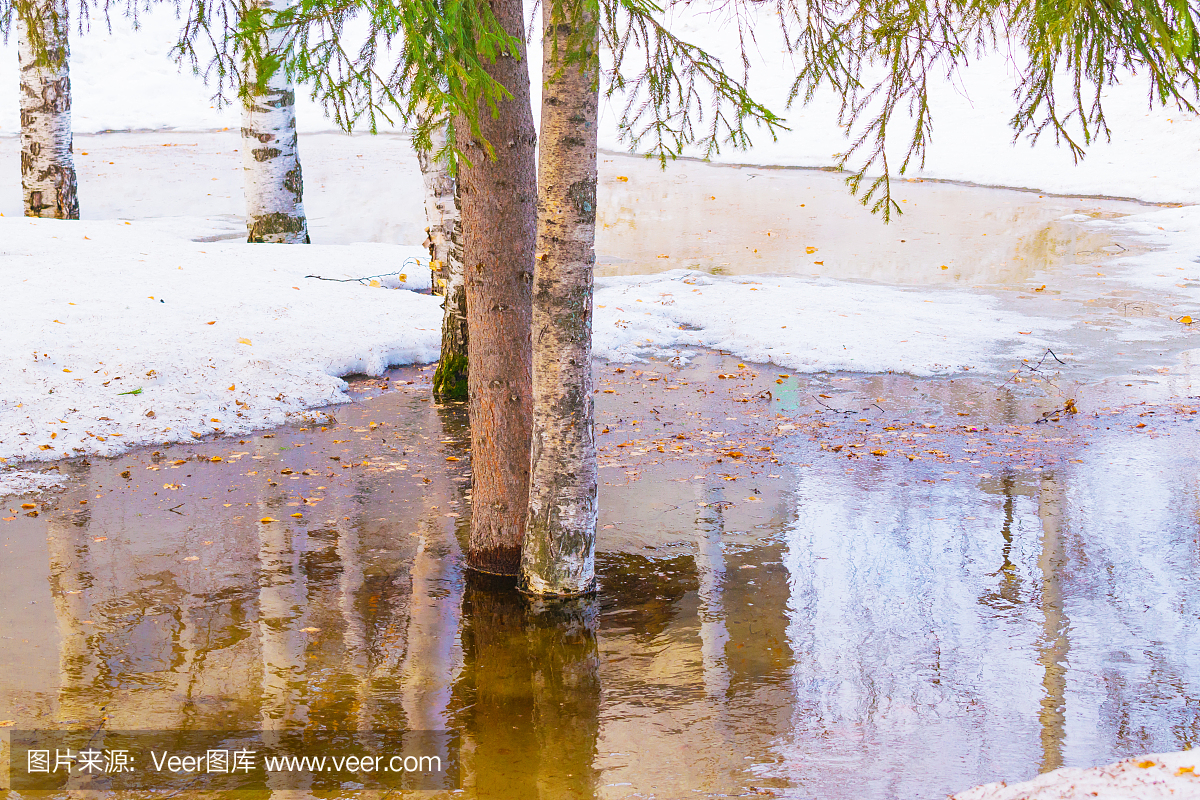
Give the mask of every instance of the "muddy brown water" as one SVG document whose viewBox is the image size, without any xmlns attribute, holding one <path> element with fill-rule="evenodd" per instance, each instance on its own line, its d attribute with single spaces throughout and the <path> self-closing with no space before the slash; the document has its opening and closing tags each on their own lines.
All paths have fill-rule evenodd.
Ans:
<svg viewBox="0 0 1200 800">
<path fill-rule="evenodd" d="M 659 797 L 938 798 L 984 781 L 1024 779 L 1057 766 L 1102 764 L 1136 753 L 1187 748 L 1200 739 L 1200 496 L 1195 459 L 1196 404 L 1129 404 L 1098 391 L 1078 399 L 1078 415 L 1062 410 L 1065 398 L 1041 385 L 880 375 L 792 375 L 713 353 L 688 364 L 597 365 L 601 480 L 598 596 L 562 607 L 467 581 L 460 565 L 470 511 L 470 454 L 463 409 L 429 401 L 429 369 L 402 369 L 353 383 L 354 403 L 315 412 L 311 422 L 251 436 L 132 451 L 119 458 L 59 462 L 68 487 L 36 498 L 36 517 L 6 497 L 0 527 L 0 723 L 12 729 L 452 729 L 462 736 L 463 796 L 486 798 Z M 304 796 L 367 796 L 349 787 Z"/>
</svg>

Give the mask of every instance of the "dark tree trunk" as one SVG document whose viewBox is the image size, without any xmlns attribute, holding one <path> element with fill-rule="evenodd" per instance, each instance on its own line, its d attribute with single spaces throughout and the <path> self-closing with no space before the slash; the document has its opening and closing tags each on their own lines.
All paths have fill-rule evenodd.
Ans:
<svg viewBox="0 0 1200 800">
<path fill-rule="evenodd" d="M 530 107 L 528 71 L 523 50 L 518 57 L 503 54 L 485 68 L 513 97 L 499 102 L 496 115 L 482 102 L 479 109 L 481 134 L 496 150 L 492 160 L 479 141 L 466 141 L 463 149 L 471 163 L 460 170 L 460 193 L 464 239 L 464 266 L 468 322 L 469 408 L 472 431 L 473 509 L 467 565 L 477 571 L 503 575 L 517 575 L 528 502 L 532 395 L 531 386 L 531 290 L 536 229 L 536 173 L 534 157 L 536 138 Z M 510 34 L 523 41 L 522 4 L 519 0 L 492 0 L 492 13 Z M 467 139 L 468 124 L 459 119 L 460 140 Z"/>
</svg>

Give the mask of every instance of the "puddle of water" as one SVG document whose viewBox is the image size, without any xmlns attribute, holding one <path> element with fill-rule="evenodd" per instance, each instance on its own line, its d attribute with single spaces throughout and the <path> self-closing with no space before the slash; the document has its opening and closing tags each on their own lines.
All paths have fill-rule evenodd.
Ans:
<svg viewBox="0 0 1200 800">
<path fill-rule="evenodd" d="M 465 796 L 486 798 L 774 795 L 831 798 L 936 798 L 984 781 L 1023 779 L 1055 766 L 1106 763 L 1136 753 L 1184 749 L 1200 740 L 1200 542 L 1195 531 L 1200 498 L 1192 441 L 1197 413 L 1164 407 L 1105 412 L 1081 399 L 1082 414 L 1047 416 L 1063 399 L 1040 386 L 851 375 L 779 376 L 776 370 L 706 354 L 690 365 L 598 366 L 601 490 L 600 595 L 566 605 L 538 604 L 464 579 L 460 563 L 469 510 L 469 443 L 461 409 L 429 403 L 428 370 L 405 369 L 353 386 L 360 400 L 307 427 L 58 464 L 70 485 L 27 515 L 8 497 L 0 533 L 4 611 L 0 621 L 0 720 L 35 727 L 191 730 L 449 728 L 461 733 Z"/>
<path fill-rule="evenodd" d="M 686 268 L 717 274 L 792 274 L 903 285 L 1022 286 L 1043 270 L 1053 275 L 1077 264 L 1090 264 L 1127 252 L 1128 243 L 1115 243 L 1111 234 L 1060 218 L 1076 213 L 1095 218 L 1111 218 L 1147 211 L 1154 206 L 1129 201 L 1073 198 L 938 182 L 902 181 L 894 185 L 904 213 L 886 225 L 848 194 L 842 175 L 828 171 L 754 167 L 725 167 L 685 160 L 672 162 L 664 172 L 652 161 L 605 153 L 600 196 L 597 275 L 632 275 Z"/>
</svg>

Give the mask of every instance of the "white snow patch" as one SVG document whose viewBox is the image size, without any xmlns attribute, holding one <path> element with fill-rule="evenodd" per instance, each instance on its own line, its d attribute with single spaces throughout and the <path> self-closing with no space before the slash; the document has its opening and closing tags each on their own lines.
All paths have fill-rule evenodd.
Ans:
<svg viewBox="0 0 1200 800">
<path fill-rule="evenodd" d="M 685 269 L 653 275 L 604 278 L 596 280 L 594 335 L 595 355 L 618 361 L 629 361 L 653 354 L 687 358 L 683 348 L 706 347 L 727 351 L 747 360 L 772 363 L 801 372 L 832 371 L 895 372 L 928 375 L 998 367 L 1003 361 L 1040 354 L 1049 343 L 1043 334 L 1070 327 L 1070 321 L 1031 317 L 1000 310 L 995 300 L 985 296 L 938 290 L 907 290 L 883 286 L 781 276 L 718 277 Z"/>
<path fill-rule="evenodd" d="M 243 242 L 194 242 L 179 233 L 197 228 L 197 220 L 113 221 L 65 221 L 1 218 L 0 285 L 6 300 L 5 358 L 0 365 L 0 457 L 19 460 L 51 459 L 88 453 L 115 455 L 134 445 L 185 440 L 213 433 L 233 434 L 283 424 L 291 413 L 348 400 L 342 376 L 353 373 L 379 374 L 391 365 L 431 362 L 439 356 L 441 316 L 440 299 L 408 290 L 315 280 L 307 275 L 356 276 L 407 270 L 413 286 L 429 283 L 420 248 L 391 245 L 248 245 Z"/>
<path fill-rule="evenodd" d="M 66 482 L 65 478 L 56 475 L 27 471 L 14 470 L 7 472 L 0 473 L 0 497 L 33 493 L 60 486 Z"/>
<path fill-rule="evenodd" d="M 1111 765 L 1086 769 L 1062 768 L 1043 774 L 1031 780 L 1011 785 L 1001 782 L 986 784 L 954 795 L 950 800 L 1086 800 L 1162 800 L 1200 797 L 1200 748 L 1185 751 L 1133 757 Z"/>
</svg>

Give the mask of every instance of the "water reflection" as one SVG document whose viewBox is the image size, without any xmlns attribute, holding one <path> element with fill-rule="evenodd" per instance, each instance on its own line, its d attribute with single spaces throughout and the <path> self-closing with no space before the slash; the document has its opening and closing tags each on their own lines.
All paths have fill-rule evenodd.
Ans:
<svg viewBox="0 0 1200 800">
<path fill-rule="evenodd" d="M 1109 234 L 1060 218 L 1072 214 L 1107 218 L 1146 211 L 1148 206 L 1135 202 L 1045 196 L 1030 192 L 915 181 L 892 184 L 904 213 L 887 226 L 847 193 L 842 175 L 822 170 L 719 166 L 681 159 L 662 171 L 654 161 L 608 153 L 604 157 L 597 232 L 598 275 L 634 275 L 687 267 L 717 274 L 791 273 L 843 279 L 869 280 L 901 285 L 960 284 L 1022 285 L 1040 270 L 1056 271 L 1077 263 L 1094 263 L 1124 251 Z"/>
<path fill-rule="evenodd" d="M 601 684 L 596 634 L 598 605 L 595 598 L 548 602 L 531 601 L 519 595 L 511 585 L 486 578 L 468 579 L 463 602 L 463 637 L 466 668 L 454 691 L 459 709 L 454 717 L 462 729 L 466 786 L 478 798 L 594 798 L 596 790 L 595 760 L 601 693 Z"/>
<path fill-rule="evenodd" d="M 603 469 L 599 597 L 559 604 L 534 604 L 510 589 L 469 581 L 461 571 L 467 488 L 466 441 L 461 411 L 397 392 L 339 412 L 339 426 L 290 429 L 243 444 L 218 441 L 72 466 L 72 486 L 36 518 L 21 517 L 3 530 L 0 718 L 31 726 L 217 729 L 452 729 L 461 734 L 465 797 L 721 796 L 751 792 L 834 798 L 925 798 L 998 778 L 1019 779 L 1059 766 L 1107 762 L 1133 753 L 1183 748 L 1200 739 L 1200 552 L 1194 533 L 1200 498 L 1193 461 L 1169 438 L 1137 440 L 1120 431 L 1102 432 L 1076 465 L 976 477 L 927 462 L 854 464 L 800 444 L 759 466 L 664 459 L 641 474 L 623 463 Z M 674 431 L 693 413 L 707 429 L 735 421 L 696 393 L 655 414 Z M 928 382 L 913 403 L 984 403 L 960 383 Z M 897 393 L 894 375 L 847 382 L 860 395 Z M 1000 419 L 1020 412 L 1002 397 L 987 411 Z M 602 425 L 630 413 L 600 405 Z"/>
</svg>

